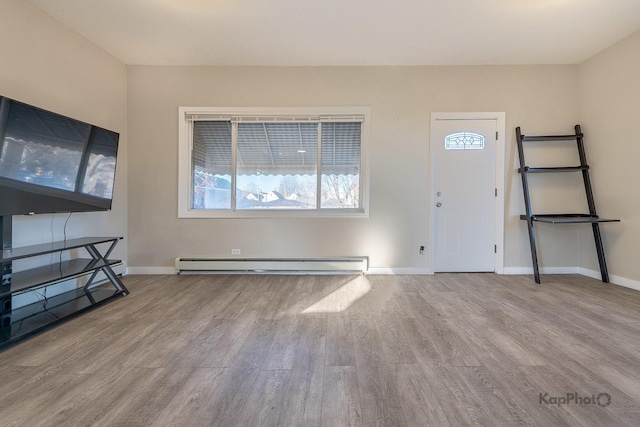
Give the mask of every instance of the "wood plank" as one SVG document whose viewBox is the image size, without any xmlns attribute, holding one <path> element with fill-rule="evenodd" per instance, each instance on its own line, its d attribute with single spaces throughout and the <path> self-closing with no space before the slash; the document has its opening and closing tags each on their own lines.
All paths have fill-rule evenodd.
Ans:
<svg viewBox="0 0 640 427">
<path fill-rule="evenodd" d="M 243 409 L 248 403 L 249 396 L 257 380 L 260 369 L 265 360 L 271 344 L 277 332 L 277 321 L 269 320 L 261 320 L 256 323 L 242 348 L 226 371 L 219 385 L 194 425 L 204 426 L 219 422 L 223 425 L 229 424 Z"/>
<path fill-rule="evenodd" d="M 301 331 L 298 317 L 289 317 L 278 321 L 278 330 L 261 369 L 266 370 L 290 370 L 293 366 L 295 358 L 295 354 L 299 344 Z"/>
<path fill-rule="evenodd" d="M 31 394 L 24 396 L 24 398 L 11 400 L 8 405 L 0 407 L 0 415 L 3 425 L 33 425 L 28 423 L 35 417 L 43 417 L 42 408 L 51 408 L 50 402 L 60 399 L 84 379 L 81 374 L 73 374 L 57 373 L 47 377 L 41 381 L 31 390 Z"/>
<path fill-rule="evenodd" d="M 430 383 L 419 364 L 396 364 L 389 367 L 395 380 L 395 385 L 398 392 L 398 397 L 407 426 L 427 426 L 442 427 L 451 425 L 438 401 L 438 398 Z"/>
<path fill-rule="evenodd" d="M 181 426 L 194 424 L 220 382 L 225 372 L 224 368 L 194 368 L 191 372 L 188 378 L 183 385 L 159 413 L 151 425 L 156 427 L 173 426 Z"/>
<path fill-rule="evenodd" d="M 443 319 L 425 313 L 421 313 L 421 317 L 417 319 L 408 319 L 412 324 L 416 325 L 416 329 L 424 336 L 430 340 L 441 360 L 445 360 L 450 364 L 454 366 L 477 366 L 481 365 L 480 360 L 467 343 L 462 340 L 448 325 Z M 475 317 L 475 312 L 469 314 Z"/>
<path fill-rule="evenodd" d="M 429 336 L 424 334 L 419 323 L 412 319 L 402 319 L 401 324 L 402 330 L 420 365 L 428 382 L 428 386 L 434 390 L 435 400 L 441 407 L 450 425 L 454 426 L 473 425 L 482 425 L 481 420 L 485 417 L 481 409 L 477 408 L 465 393 L 463 388 L 448 371 L 446 365 L 439 354 Z M 413 411 L 408 414 L 411 419 Z"/>
<path fill-rule="evenodd" d="M 494 425 L 517 426 L 532 426 L 536 424 L 531 415 L 519 401 L 500 387 L 498 379 L 499 375 L 483 366 L 472 366 L 470 367 L 453 367 L 449 371 L 454 378 L 468 390 L 467 396 L 479 407 L 483 409 L 483 413 L 488 417 L 488 421 Z"/>
<path fill-rule="evenodd" d="M 383 347 L 375 326 L 366 320 L 353 319 L 352 324 L 352 329 L 358 373 L 358 382 L 363 422 L 367 425 L 401 426 L 405 425 L 394 378 L 385 358 Z"/>
<path fill-rule="evenodd" d="M 486 323 L 480 323 L 474 320 L 457 318 L 447 320 L 448 325 L 456 331 L 478 354 L 486 371 L 472 371 L 482 379 L 481 384 L 492 384 L 488 391 L 492 394 L 498 395 L 500 400 L 512 399 L 514 402 L 507 402 L 508 407 L 519 406 L 522 410 L 521 419 L 528 414 L 538 425 L 566 425 L 571 426 L 580 425 L 568 413 L 559 408 L 541 408 L 533 397 L 537 396 L 537 386 L 530 382 L 525 374 L 515 362 L 510 359 L 489 342 L 483 339 L 483 330 L 487 327 Z M 531 422 L 527 417 L 521 421 Z"/>
<path fill-rule="evenodd" d="M 40 425 L 44 426 L 61 425 L 95 425 L 99 424 L 108 425 L 130 404 L 131 400 L 141 393 L 165 374 L 164 370 L 159 369 L 133 368 L 126 370 L 106 370 L 95 375 L 84 375 L 87 379 L 82 383 L 75 386 L 68 395 L 60 394 L 52 398 L 43 406 L 47 408 L 47 416 L 42 417 L 41 407 L 32 413 L 34 417 L 29 425 Z"/>
<path fill-rule="evenodd" d="M 404 336 L 403 335 L 397 319 L 386 316 L 375 316 L 374 323 L 385 357 L 387 364 L 408 363 L 416 363 L 416 359 Z"/>
<path fill-rule="evenodd" d="M 260 371 L 248 398 L 249 404 L 244 406 L 243 410 L 231 420 L 235 425 L 242 426 L 279 426 L 279 419 L 283 409 L 286 393 L 291 371 L 287 370 L 271 370 L 269 371 Z"/>
<path fill-rule="evenodd" d="M 123 279 L 132 294 L 5 349 L 0 360 L 0 417 L 6 425 L 48 426 L 53 425 L 266 425 L 289 426 L 354 425 L 454 425 L 566 425 L 571 426 L 636 425 L 640 412 L 640 293 L 577 275 L 547 276 L 543 285 L 536 285 L 530 276 L 465 273 L 428 276 L 353 276 L 225 275 L 127 276 Z M 608 407 L 540 404 L 539 393 L 552 395 L 609 393 L 613 401 Z"/>
<path fill-rule="evenodd" d="M 327 332 L 326 347 L 325 366 L 355 366 L 356 362 L 351 326 L 351 320 L 349 315 L 343 314 L 332 316 L 327 317 Z"/>
<path fill-rule="evenodd" d="M 258 321 L 256 313 L 252 313 L 240 319 L 230 320 L 221 320 L 221 324 L 211 330 L 211 334 L 206 339 L 203 344 L 209 353 L 201 360 L 200 367 L 229 367 L 241 350 L 252 331 Z"/>
<path fill-rule="evenodd" d="M 591 390 L 584 392 L 578 387 L 573 379 L 557 369 L 549 366 L 533 366 L 522 368 L 529 380 L 537 386 L 538 396 L 533 396 L 538 398 L 540 409 L 556 406 L 569 413 L 580 425 L 589 426 L 620 426 L 627 425 L 614 412 L 595 404 L 586 405 L 569 403 L 560 405 L 556 405 L 549 400 L 549 397 L 565 397 L 569 394 L 577 393 L 583 396 L 590 396 L 597 391 L 599 395 L 600 390 Z"/>
<path fill-rule="evenodd" d="M 322 426 L 330 427 L 353 426 L 361 426 L 363 425 L 358 388 L 358 378 L 355 366 L 330 366 L 325 368 L 324 383 L 324 391 L 322 401 Z"/>
<path fill-rule="evenodd" d="M 152 424 L 162 410 L 166 407 L 185 385 L 195 368 L 185 367 L 177 369 L 157 368 L 158 374 L 156 378 L 148 383 L 131 399 L 124 404 L 114 417 L 110 424 L 115 425 L 133 425 L 140 426 Z"/>
<path fill-rule="evenodd" d="M 325 319 L 300 318 L 300 338 L 285 397 L 284 409 L 281 414 L 279 424 L 283 426 L 320 426 L 322 422 L 322 406 L 327 323 Z"/>
<path fill-rule="evenodd" d="M 358 304 L 360 299 L 368 294 L 371 288 L 368 280 L 364 279 L 360 276 L 354 277 L 346 276 L 341 280 L 327 280 L 317 281 L 314 287 L 314 291 L 309 295 L 307 306 L 301 313 L 307 315 L 316 317 L 325 318 L 330 315 L 352 311 L 352 306 Z"/>
</svg>

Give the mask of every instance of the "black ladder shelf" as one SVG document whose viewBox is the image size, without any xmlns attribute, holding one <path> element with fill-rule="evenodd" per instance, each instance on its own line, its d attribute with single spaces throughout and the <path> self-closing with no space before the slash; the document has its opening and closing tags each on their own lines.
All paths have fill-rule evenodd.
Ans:
<svg viewBox="0 0 640 427">
<path fill-rule="evenodd" d="M 609 279 L 599 225 L 599 223 L 612 222 L 619 222 L 619 219 L 610 219 L 600 218 L 597 214 L 589 174 L 589 166 L 587 162 L 583 142 L 583 134 L 579 125 L 575 125 L 575 135 L 526 136 L 521 133 L 520 127 L 516 127 L 516 134 L 520 166 L 519 171 L 522 179 L 523 191 L 526 213 L 519 218 L 527 222 L 528 231 L 535 279 L 536 283 L 541 284 L 534 229 L 534 223 L 538 222 L 554 224 L 575 224 L 582 223 L 591 224 L 601 273 L 602 281 L 608 283 Z M 536 214 L 532 213 L 528 174 L 537 173 L 582 172 L 589 213 L 563 214 Z M 580 160 L 579 166 L 556 167 L 530 167 L 526 165 L 524 154 L 524 142 L 533 141 L 564 141 L 576 141 Z"/>
</svg>

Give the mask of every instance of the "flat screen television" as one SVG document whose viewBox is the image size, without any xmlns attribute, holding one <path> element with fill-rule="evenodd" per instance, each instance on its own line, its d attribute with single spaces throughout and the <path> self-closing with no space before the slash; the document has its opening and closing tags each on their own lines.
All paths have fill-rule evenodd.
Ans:
<svg viewBox="0 0 640 427">
<path fill-rule="evenodd" d="M 100 211 L 111 210 L 119 137 L 118 133 L 17 101 L 0 96 L 0 216 L 47 213 Z"/>
</svg>

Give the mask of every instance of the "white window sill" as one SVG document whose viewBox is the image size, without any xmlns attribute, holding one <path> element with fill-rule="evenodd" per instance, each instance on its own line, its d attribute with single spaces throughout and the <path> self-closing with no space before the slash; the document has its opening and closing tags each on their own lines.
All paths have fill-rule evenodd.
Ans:
<svg viewBox="0 0 640 427">
<path fill-rule="evenodd" d="M 221 210 L 189 210 L 178 212 L 178 218 L 204 218 L 249 219 L 282 218 L 293 218 L 297 219 L 310 218 L 369 218 L 369 213 L 361 209 L 334 209 L 312 210 L 302 211 L 304 210 L 263 210 L 256 209 L 252 210 L 239 210 L 235 211 Z"/>
</svg>

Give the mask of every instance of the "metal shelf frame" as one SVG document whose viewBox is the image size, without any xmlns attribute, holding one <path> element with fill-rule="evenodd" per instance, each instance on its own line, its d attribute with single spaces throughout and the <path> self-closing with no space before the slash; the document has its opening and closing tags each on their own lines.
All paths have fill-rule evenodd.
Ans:
<svg viewBox="0 0 640 427">
<path fill-rule="evenodd" d="M 87 237 L 16 248 L 12 248 L 12 216 L 0 216 L 0 239 L 2 243 L 2 251 L 0 255 L 0 264 L 2 273 L 0 287 L 0 348 L 10 345 L 27 336 L 42 330 L 58 322 L 121 296 L 127 295 L 129 291 L 111 267 L 121 264 L 120 260 L 108 259 L 121 237 Z M 89 276 L 84 286 L 39 301 L 23 307 L 12 308 L 13 296 L 83 276 Z M 59 253 L 77 249 L 84 249 L 90 257 L 72 259 L 17 272 L 12 271 L 14 261 L 50 254 Z M 95 283 L 99 273 L 103 273 L 107 280 L 101 283 Z M 108 245 L 102 252 L 96 247 L 101 244 Z"/>
<path fill-rule="evenodd" d="M 526 214 L 520 216 L 520 220 L 526 220 L 530 244 L 535 282 L 541 284 L 537 252 L 534 223 L 539 222 L 553 224 L 591 224 L 600 268 L 602 281 L 608 283 L 609 278 L 599 224 L 610 222 L 619 222 L 619 219 L 609 219 L 601 218 L 597 215 L 595 203 L 584 146 L 583 135 L 580 125 L 574 125 L 575 135 L 529 136 L 522 134 L 520 126 L 516 128 L 516 139 L 520 166 L 518 170 L 521 176 Z M 528 174 L 533 173 L 554 173 L 581 172 L 583 180 L 589 213 L 534 214 L 532 210 Z M 524 150 L 524 142 L 540 142 L 543 141 L 576 141 L 580 164 L 576 166 L 550 167 L 531 167 L 526 164 Z"/>
</svg>

